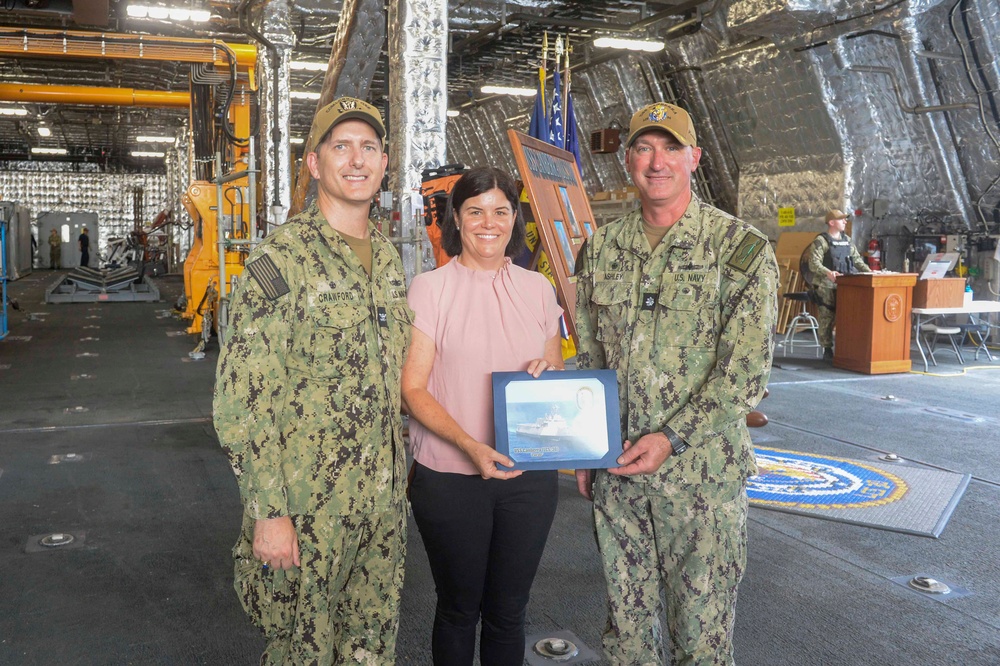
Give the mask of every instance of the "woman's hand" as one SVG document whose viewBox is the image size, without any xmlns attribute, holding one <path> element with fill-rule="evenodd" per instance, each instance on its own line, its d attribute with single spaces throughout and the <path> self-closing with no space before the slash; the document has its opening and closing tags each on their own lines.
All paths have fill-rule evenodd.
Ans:
<svg viewBox="0 0 1000 666">
<path fill-rule="evenodd" d="M 537 378 L 545 371 L 560 369 L 548 360 L 544 358 L 538 358 L 529 362 L 528 366 L 526 371 L 534 377 Z"/>
<path fill-rule="evenodd" d="M 488 479 L 492 478 L 504 480 L 516 478 L 522 474 L 521 470 L 504 471 L 497 468 L 497 463 L 506 467 L 512 467 L 515 463 L 509 458 L 501 454 L 491 447 L 479 442 L 475 442 L 462 448 L 473 462 L 483 479 Z"/>
</svg>

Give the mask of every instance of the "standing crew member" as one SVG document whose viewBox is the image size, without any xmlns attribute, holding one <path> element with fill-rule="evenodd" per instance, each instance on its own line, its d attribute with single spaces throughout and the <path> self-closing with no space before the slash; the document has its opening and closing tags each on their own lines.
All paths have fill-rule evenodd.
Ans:
<svg viewBox="0 0 1000 666">
<path fill-rule="evenodd" d="M 609 661 L 620 666 L 673 664 L 681 666 L 733 663 L 732 645 L 737 589 L 746 565 L 747 478 L 757 471 L 745 418 L 762 397 L 770 370 L 776 317 L 777 264 L 767 238 L 753 227 L 699 200 L 691 191 L 691 178 L 702 154 L 689 114 L 677 106 L 657 102 L 634 114 L 626 146 L 626 167 L 640 195 L 641 209 L 601 228 L 583 247 L 578 262 L 577 308 L 578 368 L 614 368 L 618 375 L 622 432 L 628 437 L 617 468 L 604 472 L 576 471 L 581 493 L 594 500 L 595 527 L 608 586 L 609 620 L 602 642 Z M 661 592 L 665 597 L 670 656 L 665 655 L 664 634 L 660 624 Z"/>
<path fill-rule="evenodd" d="M 405 464 L 400 415 L 400 375 L 413 317 L 406 301 L 404 274 L 398 252 L 368 218 L 371 200 L 379 188 L 387 164 L 382 117 L 375 107 L 354 98 L 340 98 L 318 111 L 311 132 L 316 147 L 304 159 L 319 188 L 316 203 L 272 232 L 249 256 L 243 278 L 233 295 L 231 335 L 220 357 L 214 406 L 216 429 L 238 479 L 244 509 L 242 535 L 234 550 L 236 587 L 245 609 L 269 640 L 262 664 L 393 664 L 406 537 L 404 502 Z"/>
<path fill-rule="evenodd" d="M 61 268 L 61 249 L 62 241 L 57 229 L 51 229 L 48 243 L 50 246 L 50 269 L 55 270 Z"/>
<path fill-rule="evenodd" d="M 819 234 L 809 247 L 808 262 L 813 278 L 812 288 L 818 305 L 819 342 L 824 349 L 824 360 L 833 361 L 833 331 L 835 319 L 837 276 L 871 272 L 850 238 L 845 232 L 848 214 L 834 208 L 826 213 L 827 231 Z"/>
<path fill-rule="evenodd" d="M 78 239 L 78 244 L 80 252 L 80 266 L 85 267 L 89 267 L 89 249 L 90 241 L 87 227 L 83 227 L 80 235 Z"/>
</svg>

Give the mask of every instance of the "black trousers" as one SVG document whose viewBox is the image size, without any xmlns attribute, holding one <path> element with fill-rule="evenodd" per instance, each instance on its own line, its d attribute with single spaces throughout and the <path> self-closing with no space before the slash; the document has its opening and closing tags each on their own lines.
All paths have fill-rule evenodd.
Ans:
<svg viewBox="0 0 1000 666">
<path fill-rule="evenodd" d="M 525 615 L 531 587 L 555 513 L 558 496 L 557 471 L 527 472 L 512 480 L 485 480 L 478 476 L 436 472 L 417 463 L 410 494 L 414 517 L 427 552 L 438 596 L 432 640 L 432 650 L 435 666 L 468 666 L 472 664 L 475 648 L 476 627 L 481 617 L 480 659 L 482 666 L 521 666 L 524 659 Z"/>
</svg>

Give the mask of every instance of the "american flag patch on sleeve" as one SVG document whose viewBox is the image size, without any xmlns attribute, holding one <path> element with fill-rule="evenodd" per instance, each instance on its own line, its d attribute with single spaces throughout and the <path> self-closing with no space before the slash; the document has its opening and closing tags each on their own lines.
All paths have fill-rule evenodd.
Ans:
<svg viewBox="0 0 1000 666">
<path fill-rule="evenodd" d="M 245 264 L 245 268 L 257 283 L 266 297 L 272 301 L 290 292 L 288 285 L 272 259 L 267 255 L 263 255 Z"/>
</svg>

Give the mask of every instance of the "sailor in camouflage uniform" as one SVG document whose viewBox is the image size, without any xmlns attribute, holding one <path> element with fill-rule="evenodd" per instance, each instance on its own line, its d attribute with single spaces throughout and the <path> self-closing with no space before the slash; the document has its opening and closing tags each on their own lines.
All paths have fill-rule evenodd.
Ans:
<svg viewBox="0 0 1000 666">
<path fill-rule="evenodd" d="M 746 564 L 747 478 L 757 472 L 745 417 L 761 399 L 770 371 L 776 315 L 777 264 L 767 238 L 753 227 L 701 201 L 691 192 L 690 179 L 701 155 L 689 115 L 678 107 L 663 103 L 647 106 L 633 116 L 626 146 L 626 166 L 640 194 L 641 209 L 601 228 L 581 250 L 578 266 L 576 321 L 579 368 L 615 368 L 619 379 L 621 426 L 627 440 L 618 467 L 607 472 L 576 471 L 581 493 L 594 500 L 596 531 L 608 585 L 609 619 L 603 646 L 610 662 L 622 666 L 672 663 L 679 666 L 733 663 L 732 644 L 737 588 Z M 661 590 L 666 599 L 667 637 L 660 627 Z"/>
<path fill-rule="evenodd" d="M 824 360 L 833 361 L 833 332 L 835 321 L 837 276 L 871 271 L 845 231 L 848 215 L 838 209 L 831 209 L 826 214 L 827 231 L 818 235 L 809 247 L 807 256 L 808 266 L 812 276 L 812 287 L 814 298 L 818 304 L 818 341 L 824 349 Z"/>
<path fill-rule="evenodd" d="M 214 406 L 216 430 L 238 479 L 244 509 L 242 535 L 235 548 L 235 586 L 245 609 L 269 640 L 262 664 L 392 664 L 394 659 L 406 534 L 404 503 L 405 462 L 400 419 L 400 374 L 413 317 L 406 303 L 404 275 L 398 252 L 368 219 L 370 202 L 379 187 L 388 161 L 382 147 L 385 131 L 379 111 L 358 99 L 342 98 L 325 107 L 316 116 L 311 134 L 318 147 L 305 158 L 318 187 L 318 202 L 274 231 L 249 255 L 243 279 L 233 294 L 231 332 L 220 358 Z"/>
</svg>

